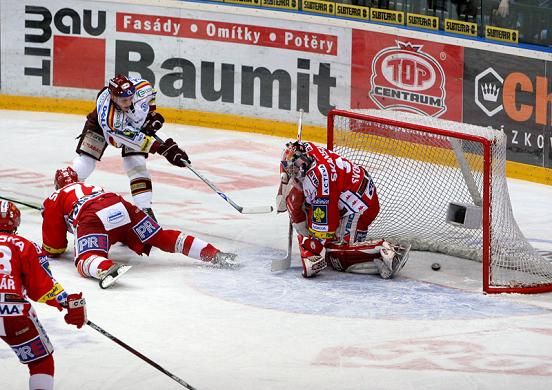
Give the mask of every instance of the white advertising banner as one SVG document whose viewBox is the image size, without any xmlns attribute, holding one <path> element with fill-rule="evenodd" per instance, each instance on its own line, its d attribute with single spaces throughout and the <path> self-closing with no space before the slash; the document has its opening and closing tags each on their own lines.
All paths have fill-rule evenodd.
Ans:
<svg viewBox="0 0 552 390">
<path fill-rule="evenodd" d="M 143 77 L 154 83 L 158 91 L 158 106 L 231 114 L 294 122 L 298 109 L 305 109 L 311 124 L 325 124 L 325 114 L 335 106 L 342 108 L 350 103 L 351 57 L 351 29 L 265 17 L 249 17 L 235 13 L 155 6 L 87 1 L 19 1 L 1 0 L 2 36 L 1 93 L 6 94 L 85 99 L 93 99 L 108 79 L 118 73 Z M 228 12 L 240 12 L 228 6 Z"/>
</svg>

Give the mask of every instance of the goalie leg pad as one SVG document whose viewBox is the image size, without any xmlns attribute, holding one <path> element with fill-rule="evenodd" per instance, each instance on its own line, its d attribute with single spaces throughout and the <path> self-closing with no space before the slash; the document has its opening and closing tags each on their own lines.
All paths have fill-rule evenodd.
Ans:
<svg viewBox="0 0 552 390">
<path fill-rule="evenodd" d="M 380 253 L 382 258 L 375 260 L 380 276 L 385 279 L 391 278 L 399 272 L 405 265 L 408 259 L 411 246 L 410 244 L 400 244 L 394 245 L 384 240 Z"/>
<path fill-rule="evenodd" d="M 308 278 L 312 277 L 327 267 L 326 259 L 320 254 L 324 248 L 324 246 L 322 242 L 316 239 L 298 234 L 299 247 L 303 268 L 302 277 Z"/>
<path fill-rule="evenodd" d="M 349 244 L 345 243 L 341 244 L 335 243 L 326 243 L 326 258 L 335 270 L 348 272 L 371 273 L 375 270 L 372 264 L 375 259 L 380 257 L 380 251 L 382 248 L 383 240 L 373 240 L 360 243 Z"/>
<path fill-rule="evenodd" d="M 327 264 L 325 258 L 319 255 L 317 256 L 312 256 L 307 258 L 301 257 L 303 268 L 302 277 L 309 278 L 314 276 L 321 271 L 327 267 Z"/>
</svg>

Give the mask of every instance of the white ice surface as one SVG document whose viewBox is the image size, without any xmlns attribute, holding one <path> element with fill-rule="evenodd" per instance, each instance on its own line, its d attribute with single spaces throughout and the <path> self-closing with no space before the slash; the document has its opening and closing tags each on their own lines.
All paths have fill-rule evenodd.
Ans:
<svg viewBox="0 0 552 390">
<path fill-rule="evenodd" d="M 270 260 L 284 256 L 287 240 L 287 217 L 283 215 L 240 215 L 187 170 L 171 167 L 160 157 L 149 158 L 154 184 L 154 209 L 162 226 L 179 228 L 211 242 L 222 249 L 238 251 L 243 266 L 237 271 L 219 270 L 185 257 L 153 250 L 150 257 L 140 257 L 117 245 L 111 250 L 112 259 L 135 266 L 111 289 L 101 290 L 95 281 L 79 277 L 69 254 L 50 262 L 53 273 L 69 292 L 83 291 L 87 300 L 89 319 L 198 389 L 332 389 L 552 389 L 552 294 L 489 296 L 481 293 L 481 264 L 428 253 L 414 253 L 399 278 L 387 281 L 371 276 L 343 274 L 327 270 L 311 281 L 301 278 L 296 255 L 289 272 L 270 273 Z M 38 204 L 50 193 L 53 171 L 71 162 L 84 117 L 68 115 L 1 111 L 0 195 Z M 272 205 L 278 179 L 278 159 L 285 140 L 280 138 L 167 124 L 164 130 L 186 148 L 194 166 L 242 206 Z M 34 304 L 55 348 L 56 388 L 69 390 L 126 389 L 178 389 L 183 387 L 89 327 L 78 330 L 65 324 L 61 314 L 46 305 Z M 531 243 L 540 250 L 552 252 L 552 187 L 511 180 L 509 186 L 516 218 Z M 119 151 L 110 147 L 89 182 L 123 193 L 129 200 L 128 180 L 123 171 Z M 0 343 L 0 389 L 27 389 L 28 371 L 5 344 Z M 40 213 L 21 206 L 24 218 L 19 233 L 40 243 Z M 429 268 L 436 260 L 443 266 L 438 273 Z"/>
</svg>

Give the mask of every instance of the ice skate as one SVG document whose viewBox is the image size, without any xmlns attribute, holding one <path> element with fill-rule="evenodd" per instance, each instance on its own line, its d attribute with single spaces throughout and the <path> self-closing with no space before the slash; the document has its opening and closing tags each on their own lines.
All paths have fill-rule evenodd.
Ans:
<svg viewBox="0 0 552 390">
<path fill-rule="evenodd" d="M 106 289 L 111 286 L 124 274 L 132 268 L 132 266 L 126 265 L 117 264 L 113 264 L 109 269 L 100 273 L 100 279 L 99 284 L 102 289 Z"/>
<path fill-rule="evenodd" d="M 156 222 L 158 222 L 152 209 L 153 208 L 143 208 L 142 211 L 148 215 L 150 217 Z"/>
</svg>

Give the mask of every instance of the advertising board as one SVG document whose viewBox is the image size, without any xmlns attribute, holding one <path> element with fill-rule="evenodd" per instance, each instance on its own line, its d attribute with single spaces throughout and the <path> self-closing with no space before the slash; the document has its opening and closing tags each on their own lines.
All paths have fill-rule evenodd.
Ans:
<svg viewBox="0 0 552 390">
<path fill-rule="evenodd" d="M 504 131 L 508 138 L 508 160 L 538 166 L 551 167 L 552 134 L 551 130 L 552 118 L 552 78 L 546 70 L 546 61 L 474 49 L 466 48 L 465 53 L 464 90 L 464 122 L 473 124 L 493 127 Z"/>
<path fill-rule="evenodd" d="M 462 47 L 387 34 L 353 29 L 352 53 L 351 108 L 395 109 L 452 120 L 462 120 L 462 99 L 463 51 Z"/>
<path fill-rule="evenodd" d="M 67 8 L 67 2 L 53 1 L 39 5 L 2 2 L 3 30 L 20 32 L 2 43 L 2 93 L 87 99 L 92 99 L 108 78 L 120 73 L 146 78 L 157 86 L 159 106 L 224 113 L 285 121 L 302 108 L 314 124 L 324 125 L 326 113 L 340 102 L 349 102 L 350 64 L 350 29 L 289 21 L 283 24 L 278 20 L 259 17 L 251 19 L 240 15 L 127 4 L 123 9 L 115 4 L 103 2 L 75 1 Z"/>
</svg>

